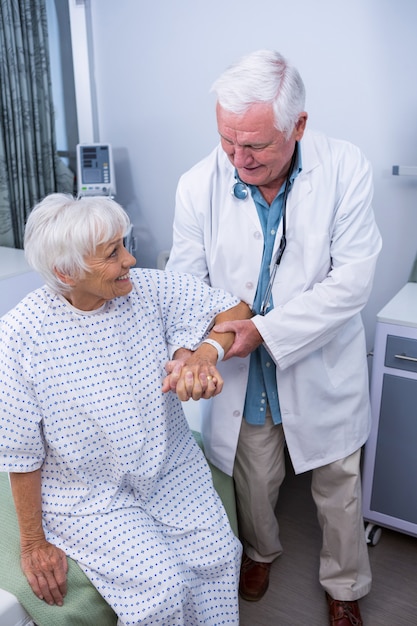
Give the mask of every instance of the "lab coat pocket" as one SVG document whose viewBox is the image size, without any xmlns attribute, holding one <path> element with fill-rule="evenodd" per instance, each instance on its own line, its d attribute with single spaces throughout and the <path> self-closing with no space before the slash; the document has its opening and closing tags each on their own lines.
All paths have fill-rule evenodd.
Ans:
<svg viewBox="0 0 417 626">
<path fill-rule="evenodd" d="M 360 319 L 355 317 L 346 324 L 337 334 L 335 338 L 323 347 L 323 362 L 329 381 L 334 388 L 344 385 L 349 386 L 354 378 L 363 370 L 363 360 L 366 356 L 363 327 Z"/>
<path fill-rule="evenodd" d="M 328 274 L 331 261 L 329 255 L 330 243 L 329 234 L 326 232 L 309 232 L 306 236 L 302 244 L 301 251 L 299 258 L 303 264 L 306 283 L 311 285 L 322 281 Z"/>
</svg>

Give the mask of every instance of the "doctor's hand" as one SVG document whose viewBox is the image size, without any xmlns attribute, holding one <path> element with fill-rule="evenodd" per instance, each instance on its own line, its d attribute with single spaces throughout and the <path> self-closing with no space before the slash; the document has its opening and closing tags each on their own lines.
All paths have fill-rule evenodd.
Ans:
<svg viewBox="0 0 417 626">
<path fill-rule="evenodd" d="M 263 343 L 263 339 L 255 325 L 251 320 L 237 320 L 224 322 L 214 325 L 213 330 L 218 333 L 222 333 L 231 332 L 235 333 L 235 337 L 234 342 L 224 358 L 225 361 L 234 356 L 243 357 L 247 356 Z"/>
<path fill-rule="evenodd" d="M 62 606 L 67 589 L 67 577 L 68 565 L 65 553 L 59 548 L 45 540 L 33 542 L 22 542 L 21 549 L 21 567 L 33 591 L 39 599 L 43 600 L 49 605 L 55 605 Z"/>
</svg>

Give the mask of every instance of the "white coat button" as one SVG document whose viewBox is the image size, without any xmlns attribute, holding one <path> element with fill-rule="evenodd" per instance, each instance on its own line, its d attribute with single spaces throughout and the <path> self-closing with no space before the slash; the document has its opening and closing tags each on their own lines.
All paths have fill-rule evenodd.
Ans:
<svg viewBox="0 0 417 626">
<path fill-rule="evenodd" d="M 271 363 L 270 362 L 266 362 L 265 366 L 266 364 L 266 367 L 270 367 L 271 365 Z"/>
<path fill-rule="evenodd" d="M 254 235 L 254 238 L 259 240 L 260 238 L 261 240 L 262 236 L 261 232 L 257 231 L 255 231 L 253 237 Z"/>
<path fill-rule="evenodd" d="M 254 287 L 253 283 L 251 282 L 247 282 L 246 284 L 246 288 L 252 290 Z"/>
<path fill-rule="evenodd" d="M 240 411 L 236 410 L 234 411 L 233 412 L 233 416 L 235 417 L 239 417 L 241 415 Z"/>
<path fill-rule="evenodd" d="M 246 365 L 242 364 L 240 365 L 239 365 L 238 369 L 241 373 L 242 372 L 246 371 L 247 367 Z"/>
</svg>

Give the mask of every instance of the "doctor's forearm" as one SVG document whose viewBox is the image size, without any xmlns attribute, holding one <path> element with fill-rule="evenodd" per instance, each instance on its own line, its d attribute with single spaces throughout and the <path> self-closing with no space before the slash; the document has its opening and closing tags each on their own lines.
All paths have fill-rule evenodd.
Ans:
<svg viewBox="0 0 417 626">
<path fill-rule="evenodd" d="M 215 319 L 215 326 L 223 322 L 252 319 L 253 313 L 249 306 L 245 302 L 240 302 L 239 304 L 217 315 Z M 212 329 L 207 338 L 213 339 L 221 345 L 226 356 L 226 354 L 233 344 L 235 339 L 235 332 L 217 332 Z"/>
</svg>

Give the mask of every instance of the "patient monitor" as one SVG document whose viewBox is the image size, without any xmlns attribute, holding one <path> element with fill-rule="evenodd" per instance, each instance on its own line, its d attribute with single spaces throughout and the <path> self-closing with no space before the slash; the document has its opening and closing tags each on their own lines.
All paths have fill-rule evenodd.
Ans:
<svg viewBox="0 0 417 626">
<path fill-rule="evenodd" d="M 105 196 L 114 199 L 116 192 L 116 186 L 111 144 L 93 143 L 77 145 L 77 189 L 78 197 L 89 196 Z M 133 227 L 131 224 L 124 240 L 124 245 L 132 255 L 135 249 L 135 239 L 133 235 Z"/>
<path fill-rule="evenodd" d="M 78 196 L 114 196 L 116 192 L 115 178 L 112 154 L 112 149 L 110 144 L 90 143 L 90 144 L 77 144 L 77 188 Z"/>
</svg>

